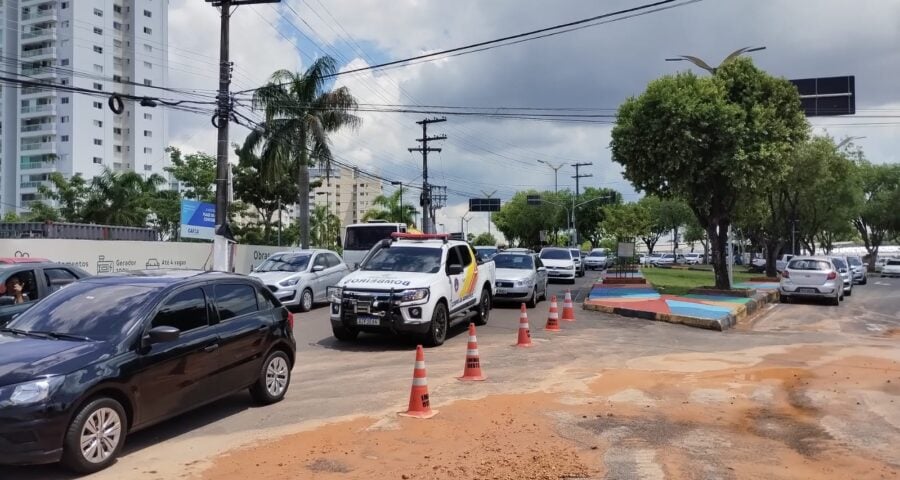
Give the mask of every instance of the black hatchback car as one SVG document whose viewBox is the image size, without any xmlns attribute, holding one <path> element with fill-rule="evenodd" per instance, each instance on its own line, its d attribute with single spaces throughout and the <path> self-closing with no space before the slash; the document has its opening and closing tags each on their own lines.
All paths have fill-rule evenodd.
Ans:
<svg viewBox="0 0 900 480">
<path fill-rule="evenodd" d="M 80 279 L 90 276 L 87 272 L 77 267 L 46 261 L 33 261 L 29 259 L 6 259 L 0 258 L 0 328 L 8 322 L 34 305 L 40 300 L 57 290 Z M 20 283 L 22 287 L 22 298 L 19 303 L 13 293 L 7 287 L 14 282 Z"/>
<path fill-rule="evenodd" d="M 0 464 L 28 464 L 61 462 L 65 467 L 84 474 L 110 466 L 122 448 L 127 434 L 247 388 L 256 401 L 266 404 L 281 401 L 289 387 L 296 346 L 293 336 L 293 317 L 260 282 L 250 277 L 215 272 L 154 270 L 88 278 L 71 284 L 42 300 L 0 330 Z"/>
</svg>

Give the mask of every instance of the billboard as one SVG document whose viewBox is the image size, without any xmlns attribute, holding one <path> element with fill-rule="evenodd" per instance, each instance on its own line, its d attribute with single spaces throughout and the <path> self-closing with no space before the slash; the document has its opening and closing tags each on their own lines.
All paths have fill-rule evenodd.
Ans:
<svg viewBox="0 0 900 480">
<path fill-rule="evenodd" d="M 213 240 L 215 235 L 215 205 L 191 200 L 181 200 L 181 216 L 180 237 L 198 239 Z"/>
<path fill-rule="evenodd" d="M 855 114 L 856 103 L 855 98 L 855 76 L 850 76 L 796 79 L 790 81 L 797 89 L 801 99 L 802 106 L 807 116 L 830 116 Z"/>
<path fill-rule="evenodd" d="M 473 198 L 469 200 L 469 211 L 474 212 L 496 212 L 500 211 L 501 204 L 500 199 L 490 198 Z"/>
</svg>

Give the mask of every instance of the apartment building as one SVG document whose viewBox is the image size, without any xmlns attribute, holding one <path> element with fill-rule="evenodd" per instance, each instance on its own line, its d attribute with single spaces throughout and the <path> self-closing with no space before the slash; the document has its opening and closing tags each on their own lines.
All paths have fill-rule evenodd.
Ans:
<svg viewBox="0 0 900 480">
<path fill-rule="evenodd" d="M 168 85 L 167 19 L 169 0 L 0 0 L 0 60 L 4 71 L 17 73 L 19 79 L 88 89 L 97 94 L 78 93 L 43 87 L 3 85 L 0 89 L 0 102 L 2 138 L 0 167 L 0 211 L 27 211 L 31 202 L 40 199 L 38 188 L 55 171 L 69 177 L 79 173 L 87 179 L 102 173 L 104 166 L 116 171 L 134 171 L 146 176 L 155 173 L 165 175 L 168 127 L 166 111 L 126 100 L 121 114 L 115 114 L 109 104 L 110 93 L 158 97 L 161 91 L 152 87 Z"/>
<path fill-rule="evenodd" d="M 311 190 L 309 198 L 311 211 L 316 205 L 328 206 L 329 212 L 336 215 L 340 220 L 342 226 L 361 222 L 364 215 L 367 211 L 375 207 L 374 200 L 377 196 L 384 194 L 381 182 L 361 175 L 357 170 L 338 166 L 332 166 L 329 177 L 324 169 L 314 168 L 310 170 L 310 180 L 320 179 L 323 186 Z"/>
</svg>

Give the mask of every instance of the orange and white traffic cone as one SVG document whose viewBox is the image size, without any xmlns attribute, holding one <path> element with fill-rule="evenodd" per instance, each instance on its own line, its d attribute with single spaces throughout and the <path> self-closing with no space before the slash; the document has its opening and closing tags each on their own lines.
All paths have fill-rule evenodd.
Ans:
<svg viewBox="0 0 900 480">
<path fill-rule="evenodd" d="M 567 289 L 564 300 L 562 316 L 561 320 L 566 321 L 575 321 L 574 309 L 571 294 Z"/>
<path fill-rule="evenodd" d="M 518 333 L 518 339 L 517 344 L 512 345 L 516 347 L 532 347 L 533 345 L 530 334 L 530 330 L 525 303 L 521 303 L 521 309 Z"/>
<path fill-rule="evenodd" d="M 469 332 L 464 372 L 462 377 L 458 377 L 458 380 L 465 381 L 482 381 L 486 379 L 481 370 L 479 354 L 477 344 L 476 329 L 474 323 L 469 323 Z"/>
<path fill-rule="evenodd" d="M 548 319 L 545 328 L 546 331 L 550 331 L 555 332 L 561 331 L 558 321 L 558 312 L 557 299 L 555 295 L 550 298 L 551 299 Z"/>
<path fill-rule="evenodd" d="M 416 358 L 410 395 L 408 411 L 399 413 L 399 415 L 409 417 L 426 419 L 434 416 L 439 412 L 430 408 L 430 403 L 428 391 L 423 347 L 418 344 L 416 352 Z"/>
</svg>

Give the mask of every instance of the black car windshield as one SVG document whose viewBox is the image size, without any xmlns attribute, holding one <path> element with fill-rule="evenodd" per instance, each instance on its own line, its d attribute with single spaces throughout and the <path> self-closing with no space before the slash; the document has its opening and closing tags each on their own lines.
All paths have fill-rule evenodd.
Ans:
<svg viewBox="0 0 900 480">
<path fill-rule="evenodd" d="M 541 259 L 560 260 L 571 260 L 572 258 L 570 252 L 566 250 L 550 249 L 546 249 L 541 251 L 540 256 Z"/>
<path fill-rule="evenodd" d="M 533 258 L 529 255 L 502 254 L 496 256 L 493 258 L 496 268 L 523 269 L 533 269 Z"/>
<path fill-rule="evenodd" d="M 286 253 L 273 255 L 264 261 L 255 271 L 260 272 L 272 272 L 276 271 L 291 272 L 298 272 L 306 270 L 311 256 L 310 254 L 296 254 Z"/>
<path fill-rule="evenodd" d="M 847 265 L 842 258 L 832 258 L 832 261 L 837 268 L 842 269 L 847 268 Z"/>
<path fill-rule="evenodd" d="M 378 250 L 360 269 L 367 271 L 391 271 L 425 273 L 436 273 L 440 271 L 442 250 L 438 248 L 427 248 L 394 246 Z"/>
<path fill-rule="evenodd" d="M 593 251 L 595 252 L 590 252 L 588 255 L 588 257 L 604 257 L 606 256 L 605 253 L 598 251 Z"/>
<path fill-rule="evenodd" d="M 788 266 L 788 269 L 793 270 L 824 271 L 831 270 L 831 265 L 826 261 L 811 259 L 805 259 L 801 260 L 792 260 Z"/>
<path fill-rule="evenodd" d="M 84 337 L 94 340 L 106 340 L 111 339 L 127 331 L 137 318 L 137 313 L 157 291 L 156 287 L 116 284 L 101 284 L 89 282 L 76 282 L 42 300 L 8 324 L 8 328 L 25 331 L 46 332 Z"/>
<path fill-rule="evenodd" d="M 862 262 L 860 258 L 858 257 L 848 257 L 848 263 L 852 266 L 861 266 Z"/>
</svg>

